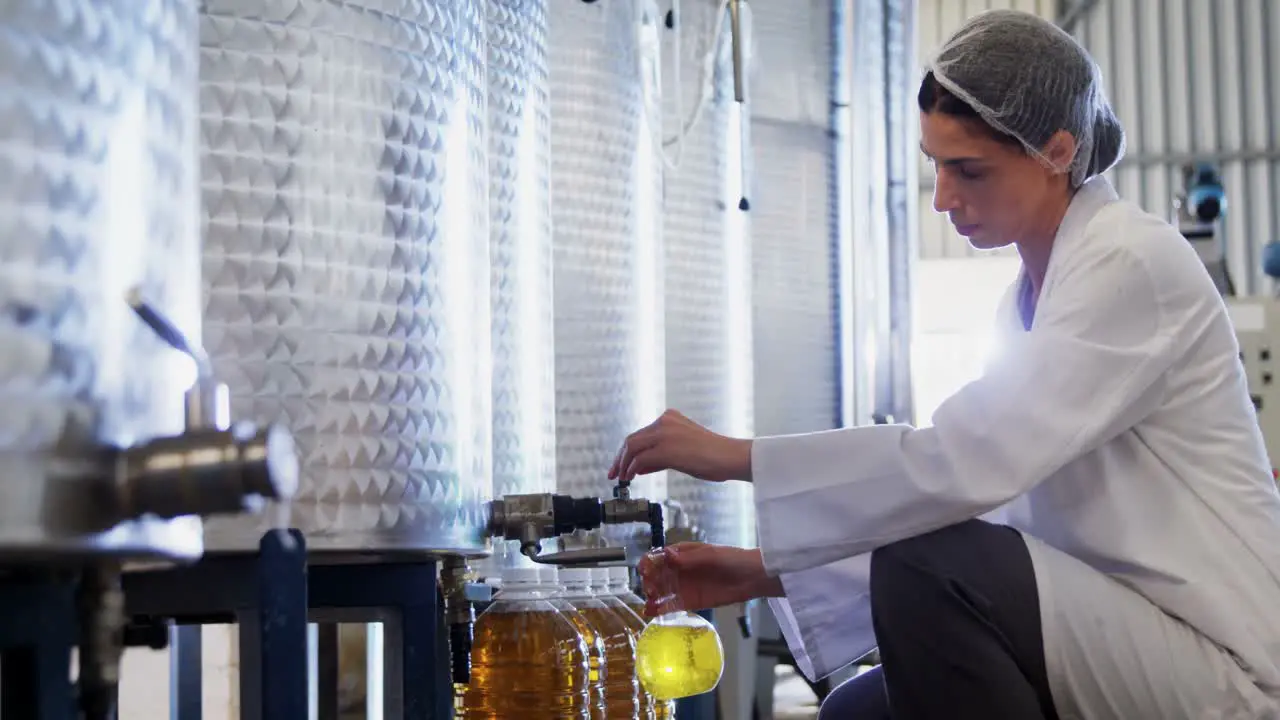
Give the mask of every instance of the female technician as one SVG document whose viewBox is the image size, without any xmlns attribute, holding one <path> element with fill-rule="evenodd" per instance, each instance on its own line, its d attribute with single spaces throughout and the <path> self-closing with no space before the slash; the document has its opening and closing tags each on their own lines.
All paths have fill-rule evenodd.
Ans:
<svg viewBox="0 0 1280 720">
<path fill-rule="evenodd" d="M 1003 349 L 984 374 L 938 408 L 931 427 L 873 426 L 750 441 L 719 436 L 672 411 L 627 438 L 611 472 L 625 478 L 670 468 L 711 481 L 744 480 L 755 484 L 760 550 L 691 544 L 669 549 L 688 604 L 704 608 L 768 596 L 806 676 L 824 676 L 879 646 L 882 667 L 839 686 L 822 706 L 822 720 L 847 718 L 1035 720 L 1039 718 L 1141 720 L 1280 717 L 1280 503 L 1224 305 L 1194 250 L 1171 226 L 1118 198 L 1102 174 L 1123 155 L 1124 134 L 1107 101 L 1095 62 L 1069 35 L 1036 16 L 1000 10 L 975 17 L 948 41 L 930 66 L 919 91 L 922 149 L 937 168 L 935 205 L 976 248 L 1017 247 L 1023 267 L 999 318 Z"/>
</svg>

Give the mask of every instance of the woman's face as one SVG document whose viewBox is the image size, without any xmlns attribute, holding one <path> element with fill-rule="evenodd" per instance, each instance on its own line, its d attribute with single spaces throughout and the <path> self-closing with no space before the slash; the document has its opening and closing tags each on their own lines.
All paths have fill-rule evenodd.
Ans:
<svg viewBox="0 0 1280 720">
<path fill-rule="evenodd" d="M 921 148 L 935 169 L 934 209 L 940 213 L 946 213 L 958 232 L 977 249 L 996 249 L 1044 232 L 1038 225 L 1046 215 L 1044 211 L 1049 204 L 1062 198 L 1068 184 L 1066 175 L 1052 171 L 1020 146 L 998 140 L 975 121 L 951 116 L 938 112 L 921 113 Z"/>
</svg>

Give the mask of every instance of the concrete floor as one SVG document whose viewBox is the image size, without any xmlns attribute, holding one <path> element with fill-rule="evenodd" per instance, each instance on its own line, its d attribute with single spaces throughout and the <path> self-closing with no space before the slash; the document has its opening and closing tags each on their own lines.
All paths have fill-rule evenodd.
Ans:
<svg viewBox="0 0 1280 720">
<path fill-rule="evenodd" d="M 805 681 L 789 667 L 779 666 L 776 672 L 777 681 L 775 686 L 774 705 L 774 720 L 816 720 L 818 706 L 817 699 Z"/>
</svg>

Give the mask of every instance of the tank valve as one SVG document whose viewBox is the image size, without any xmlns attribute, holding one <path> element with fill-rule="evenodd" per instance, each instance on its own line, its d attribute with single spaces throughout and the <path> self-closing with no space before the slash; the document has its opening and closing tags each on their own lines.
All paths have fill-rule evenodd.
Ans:
<svg viewBox="0 0 1280 720">
<path fill-rule="evenodd" d="M 643 499 L 631 499 L 627 486 L 621 485 L 614 488 L 614 498 L 602 501 L 598 498 L 577 498 L 549 493 L 505 496 L 490 503 L 490 536 L 520 542 L 522 554 L 536 562 L 560 565 L 619 562 L 627 560 L 623 548 L 592 548 L 540 555 L 541 541 L 580 530 L 589 531 L 606 524 L 643 523 L 649 525 L 654 548 L 664 543 L 662 505 Z"/>
<path fill-rule="evenodd" d="M 267 500 L 288 500 L 295 494 L 299 481 L 299 462 L 293 436 L 280 424 L 259 428 L 251 423 L 231 423 L 228 387 L 217 381 L 207 355 L 135 290 L 128 295 L 128 302 L 139 318 L 173 349 L 189 356 L 197 366 L 197 380 L 185 394 L 186 428 L 181 435 L 158 438 L 114 453 L 112 500 L 119 517 L 134 518 L 148 513 L 165 519 L 186 515 L 207 515 L 258 511 Z"/>
</svg>

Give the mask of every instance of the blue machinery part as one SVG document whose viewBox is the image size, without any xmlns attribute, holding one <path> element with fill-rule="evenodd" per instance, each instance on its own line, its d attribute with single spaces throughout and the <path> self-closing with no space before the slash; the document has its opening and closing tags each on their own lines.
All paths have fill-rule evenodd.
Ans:
<svg viewBox="0 0 1280 720">
<path fill-rule="evenodd" d="M 1212 164 L 1201 163 L 1188 168 L 1186 183 L 1186 209 L 1189 216 L 1202 223 L 1213 223 L 1220 219 L 1226 212 L 1227 201 L 1224 187 L 1217 170 Z"/>
</svg>

